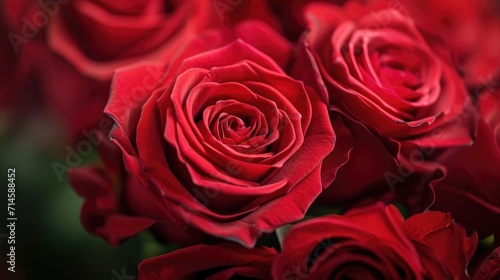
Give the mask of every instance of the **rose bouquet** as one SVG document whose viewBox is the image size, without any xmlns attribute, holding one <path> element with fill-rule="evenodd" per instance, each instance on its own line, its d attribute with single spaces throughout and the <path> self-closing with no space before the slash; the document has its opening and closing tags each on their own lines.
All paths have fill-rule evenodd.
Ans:
<svg viewBox="0 0 500 280">
<path fill-rule="evenodd" d="M 71 144 L 90 137 L 99 151 L 100 163 L 68 169 L 68 177 L 75 191 L 84 199 L 80 218 L 86 230 L 116 246 L 144 230 L 153 233 L 158 243 L 175 243 L 178 249 L 142 261 L 138 266 L 140 279 L 500 279 L 499 243 L 500 235 L 500 5 L 495 1 L 414 1 L 400 0 L 288 1 L 202 0 L 172 1 L 52 0 L 43 4 L 47 20 L 20 22 L 6 15 L 1 27 L 11 30 L 9 40 L 19 54 L 13 75 L 14 84 L 1 81 L 0 88 L 24 89 L 22 81 L 39 77 L 39 96 L 56 116 L 62 117 Z M 8 15 L 23 14 L 33 21 L 41 17 L 33 0 L 3 3 Z M 4 96 L 0 105 L 23 104 L 17 96 Z"/>
</svg>

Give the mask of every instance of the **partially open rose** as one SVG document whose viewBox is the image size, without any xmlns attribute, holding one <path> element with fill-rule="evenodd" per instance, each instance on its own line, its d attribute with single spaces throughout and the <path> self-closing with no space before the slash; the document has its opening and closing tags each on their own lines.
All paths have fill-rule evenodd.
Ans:
<svg viewBox="0 0 500 280">
<path fill-rule="evenodd" d="M 443 148 L 470 145 L 474 134 L 476 113 L 464 85 L 454 67 L 443 57 L 432 49 L 419 32 L 410 18 L 396 9 L 391 9 L 386 1 L 350 1 L 342 6 L 323 3 L 311 3 L 304 8 L 304 14 L 307 25 L 292 74 L 315 88 L 330 105 L 331 112 L 339 112 L 346 115 L 346 124 L 350 129 L 353 147 L 346 165 L 339 170 L 339 178 L 353 187 L 347 188 L 330 180 L 332 188 L 327 189 L 332 200 L 344 199 L 355 200 L 363 196 L 377 196 L 396 190 L 422 192 L 421 188 L 404 188 L 413 177 L 435 171 L 434 160 Z M 367 170 L 358 176 L 359 169 Z M 420 199 L 419 193 L 412 201 Z M 330 157 L 335 157 L 335 150 Z"/>
<path fill-rule="evenodd" d="M 453 59 L 463 74 L 464 81 L 471 86 L 478 86 L 498 82 L 500 78 L 500 35 L 500 5 L 498 1 L 492 0 L 478 0 L 474 1 L 464 0 L 444 0 L 440 1 L 423 0 L 419 1 L 400 1 L 407 10 L 419 27 L 429 35 L 443 41 L 452 52 Z"/>
<path fill-rule="evenodd" d="M 375 204 L 368 207 L 354 209 L 343 215 L 328 215 L 303 222 L 294 226 L 284 239 L 281 253 L 275 261 L 272 272 L 274 279 L 437 279 L 467 279 L 467 266 L 476 249 L 477 243 L 477 235 L 468 238 L 464 229 L 453 222 L 449 214 L 438 212 L 429 212 L 415 215 L 405 220 L 394 206 L 385 206 L 381 204 Z"/>
<path fill-rule="evenodd" d="M 61 11 L 50 24 L 48 30 L 48 38 L 50 46 L 83 74 L 103 80 L 108 80 L 116 68 L 127 65 L 140 59 L 145 60 L 167 59 L 192 36 L 206 27 L 208 23 L 207 14 L 201 12 L 208 7 L 209 3 L 201 0 L 179 1 L 148 1 L 138 0 L 123 2 L 111 1 L 77 0 L 60 7 Z"/>
<path fill-rule="evenodd" d="M 377 5 L 364 6 L 355 1 L 342 7 L 317 3 L 309 5 L 305 11 L 309 32 L 303 37 L 306 50 L 303 55 L 311 59 L 318 72 L 314 77 L 297 68 L 297 75 L 306 77 L 307 81 L 321 89 L 331 104 L 378 133 L 403 145 L 412 145 L 442 147 L 470 144 L 473 127 L 467 119 L 457 122 L 469 104 L 468 94 L 455 69 L 431 49 L 415 27 L 411 19 L 394 9 L 386 9 Z M 441 133 L 440 137 L 434 137 L 431 132 L 439 128 Z"/>
</svg>

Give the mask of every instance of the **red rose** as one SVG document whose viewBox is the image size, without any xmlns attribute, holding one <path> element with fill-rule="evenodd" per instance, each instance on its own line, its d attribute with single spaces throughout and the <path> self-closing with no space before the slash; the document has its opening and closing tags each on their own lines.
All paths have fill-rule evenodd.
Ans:
<svg viewBox="0 0 500 280">
<path fill-rule="evenodd" d="M 165 221 L 160 205 L 155 205 L 150 202 L 149 193 L 144 191 L 137 181 L 124 172 L 113 171 L 122 165 L 110 159 L 117 158 L 109 156 L 111 149 L 104 144 L 104 149 L 100 147 L 102 158 L 105 162 L 105 168 L 99 167 L 91 167 L 77 168 L 70 173 L 70 180 L 77 192 L 85 198 L 85 205 L 82 209 L 82 221 L 86 229 L 91 233 L 103 237 L 110 243 L 115 245 L 127 238 L 152 225 L 151 223 L 143 222 L 152 219 L 163 222 L 153 225 L 153 230 L 168 240 L 184 244 L 191 244 L 199 241 L 200 235 L 190 230 L 191 237 L 187 236 L 184 229 L 177 226 L 169 221 Z M 270 54 L 282 64 L 286 63 L 289 47 L 287 42 L 280 38 L 271 30 L 257 22 L 250 21 L 236 26 L 234 31 L 222 32 L 211 32 L 207 33 L 191 43 L 191 48 L 185 52 L 195 54 L 205 48 L 209 49 L 215 45 L 219 45 L 238 34 L 250 41 L 255 40 L 254 45 Z M 134 88 L 134 94 L 138 94 L 137 90 L 146 90 L 142 86 L 154 85 L 154 80 L 161 75 L 162 68 L 145 66 L 146 74 L 142 81 L 147 83 Z M 123 217 L 133 216 L 133 220 L 138 220 L 137 226 L 125 228 L 125 223 L 131 222 Z M 255 34 L 274 38 L 272 44 L 268 41 L 259 39 Z M 110 201 L 106 204 L 102 204 L 103 200 Z M 130 96 L 130 101 L 134 101 L 134 96 Z M 116 216 L 121 217 L 117 221 Z M 110 165 L 113 170 L 109 171 Z M 100 143 L 101 140 L 94 140 Z"/>
<path fill-rule="evenodd" d="M 498 169 L 500 165 L 500 90 L 495 91 L 491 89 L 479 96 L 479 109 L 481 117 L 478 126 L 478 130 L 475 143 L 470 147 L 449 150 L 441 159 L 446 177 L 434 186 L 435 200 L 432 208 L 441 211 L 448 211 L 452 213 L 455 219 L 470 231 L 477 231 L 480 237 L 485 237 L 493 233 L 500 237 L 500 223 L 494 222 L 500 220 L 500 175 Z"/>
<path fill-rule="evenodd" d="M 177 279 L 181 280 L 192 279 L 231 279 L 239 277 L 247 279 L 270 279 L 270 271 L 272 262 L 278 253 L 274 249 L 265 247 L 258 247 L 251 249 L 244 248 L 237 244 L 231 243 L 221 243 L 214 245 L 198 245 L 182 249 L 160 256 L 142 261 L 139 266 L 139 280 L 154 279 Z"/>
<path fill-rule="evenodd" d="M 431 212 L 414 215 L 405 221 L 395 207 L 376 204 L 369 207 L 354 209 L 342 216 L 332 215 L 317 218 L 295 225 L 285 237 L 280 255 L 274 262 L 272 271 L 274 279 L 467 279 L 466 269 L 468 262 L 474 253 L 477 243 L 477 236 L 467 237 L 463 228 L 453 222 L 450 215 L 438 212 Z"/>
<path fill-rule="evenodd" d="M 109 135 L 122 150 L 124 163 L 129 174 L 138 180 L 141 186 L 160 207 L 165 217 L 157 221 L 169 220 L 219 238 L 225 238 L 252 247 L 262 232 L 270 232 L 281 225 L 301 219 L 309 206 L 322 190 L 320 170 L 323 158 L 334 148 L 334 135 L 330 124 L 326 105 L 316 94 L 301 83 L 287 76 L 275 62 L 287 57 L 288 45 L 276 37 L 250 29 L 246 31 L 264 52 L 272 55 L 273 59 L 241 40 L 217 49 L 212 48 L 213 38 L 202 37 L 186 48 L 154 87 L 148 88 L 155 77 L 150 74 L 151 65 L 139 65 L 118 70 L 115 75 L 111 97 L 105 112 L 115 120 L 117 126 Z"/>
<path fill-rule="evenodd" d="M 35 58 L 39 65 L 42 86 L 49 107 L 58 117 L 63 116 L 69 134 L 72 139 L 79 139 L 83 129 L 94 127 L 101 118 L 101 114 L 107 101 L 112 74 L 115 69 L 139 61 L 149 61 L 169 58 L 190 38 L 208 26 L 207 14 L 202 11 L 207 9 L 209 4 L 203 0 L 181 1 L 162 1 L 158 0 L 148 1 L 135 0 L 124 3 L 113 1 L 76 0 L 72 1 L 56 0 L 47 8 L 40 7 L 38 13 L 42 13 L 50 19 L 47 24 L 46 32 L 47 42 L 51 50 L 38 54 Z"/>
<path fill-rule="evenodd" d="M 434 35 L 443 40 L 452 51 L 454 59 L 463 73 L 466 83 L 472 86 L 489 84 L 500 78 L 500 36 L 500 6 L 498 1 L 486 0 L 469 1 L 465 0 L 454 0 L 434 1 L 425 0 L 421 1 L 405 1 L 401 2 L 420 28 L 430 35 Z"/>
<path fill-rule="evenodd" d="M 126 2 L 83 0 L 75 0 L 61 7 L 62 11 L 50 24 L 48 30 L 48 40 L 52 49 L 66 59 L 77 69 L 84 74 L 102 80 L 109 80 L 115 69 L 140 60 L 148 60 L 169 59 L 188 39 L 207 26 L 207 14 L 202 12 L 207 9 L 209 2 L 200 0 L 184 1 L 147 1 L 135 0 Z"/>
<path fill-rule="evenodd" d="M 386 2 L 376 1 L 370 5 L 361 5 L 357 0 L 341 6 L 319 3 L 310 3 L 304 10 L 308 30 L 303 37 L 302 48 L 293 71 L 294 75 L 313 87 L 329 102 L 332 111 L 338 111 L 347 116 L 347 126 L 351 127 L 355 153 L 351 153 L 348 164 L 339 170 L 339 176 L 350 177 L 356 187 L 345 191 L 344 197 L 352 198 L 362 193 L 380 192 L 392 190 L 403 183 L 407 184 L 411 175 L 435 169 L 429 162 L 438 155 L 437 149 L 471 144 L 472 140 L 475 112 L 463 83 L 453 67 L 443 58 L 433 51 L 420 34 L 411 19 L 395 9 L 390 9 Z M 358 178 L 352 178 L 354 168 L 371 164 L 376 167 L 362 168 L 371 171 L 361 175 L 363 183 L 358 183 Z M 371 148 L 369 153 L 361 151 L 372 143 L 379 148 Z M 334 193 L 339 187 L 329 189 Z"/>
<path fill-rule="evenodd" d="M 255 5 L 237 1 L 226 1 L 188 0 L 190 1 L 136 0 L 120 3 L 110 0 L 23 0 L 2 2 L 6 20 L 13 30 L 6 36 L 16 52 L 35 39 L 46 39 L 50 49 L 40 48 L 31 50 L 30 58 L 35 66 L 40 83 L 39 88 L 43 91 L 45 104 L 57 118 L 64 120 L 70 140 L 79 140 L 82 136 L 82 130 L 94 127 L 101 118 L 101 113 L 108 98 L 109 87 L 113 71 L 120 67 L 140 61 L 168 60 L 188 42 L 190 38 L 211 27 L 223 27 L 228 24 L 234 25 L 246 18 L 259 18 L 279 28 L 271 13 L 263 13 L 266 4 Z M 218 14 L 222 4 L 224 11 L 222 19 Z M 226 21 L 226 17 L 232 20 Z"/>
<path fill-rule="evenodd" d="M 114 70 L 120 67 L 139 61 L 147 61 L 168 60 L 193 37 L 211 26 L 224 26 L 224 17 L 220 18 L 216 16 L 219 7 L 217 1 L 195 0 L 182 1 L 172 0 L 168 1 L 158 0 L 147 1 L 141 0 L 129 1 L 125 3 L 108 0 L 103 1 L 87 0 L 75 0 L 61 7 L 61 15 L 54 18 L 48 28 L 48 40 L 52 49 L 66 59 L 83 74 L 102 80 L 109 80 Z M 227 23 L 234 24 L 244 19 L 252 18 L 254 14 L 262 15 L 265 8 L 261 5 L 249 5 L 243 2 L 231 1 L 225 5 L 227 16 L 238 18 Z M 272 17 L 263 17 L 268 22 L 272 21 Z"/>
<path fill-rule="evenodd" d="M 474 273 L 473 280 L 493 280 L 500 279 L 500 247 L 495 248 L 489 256 L 484 260 L 478 270 Z"/>
</svg>

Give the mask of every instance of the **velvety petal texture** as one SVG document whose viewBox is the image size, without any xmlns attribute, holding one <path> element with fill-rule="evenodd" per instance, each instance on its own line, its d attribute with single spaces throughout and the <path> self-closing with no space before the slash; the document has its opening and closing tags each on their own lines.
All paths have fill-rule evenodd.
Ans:
<svg viewBox="0 0 500 280">
<path fill-rule="evenodd" d="M 323 3 L 310 3 L 304 7 L 304 18 L 307 28 L 299 42 L 298 56 L 292 70 L 292 75 L 314 88 L 329 105 L 331 110 L 343 114 L 345 126 L 349 127 L 352 146 L 345 164 L 336 175 L 339 181 L 331 181 L 330 195 L 325 195 L 325 202 L 329 198 L 332 203 L 339 201 L 345 204 L 365 199 L 363 196 L 382 197 L 404 188 L 404 196 L 411 195 L 407 187 L 412 176 L 432 174 L 436 169 L 435 160 L 443 149 L 471 145 L 475 136 L 477 112 L 461 78 L 448 57 L 428 43 L 415 24 L 402 7 L 388 1 L 349 1 L 342 5 Z M 414 199 L 421 196 L 422 188 L 412 189 Z M 352 188 L 343 187 L 344 182 L 349 182 Z M 328 157 L 336 158 L 338 150 Z"/>
<path fill-rule="evenodd" d="M 278 38 L 262 38 L 257 46 L 262 52 L 241 39 L 220 48 L 210 48 L 215 34 L 207 34 L 205 38 L 196 39 L 171 64 L 153 88 L 142 88 L 143 82 L 151 77 L 147 69 L 163 69 L 159 66 L 143 64 L 116 71 L 111 96 L 105 112 L 115 120 L 116 127 L 109 136 L 121 148 L 126 169 L 161 208 L 164 214 L 163 219 L 213 236 L 238 242 L 248 247 L 253 247 L 257 238 L 264 232 L 271 232 L 281 225 L 299 220 L 323 188 L 321 177 L 322 161 L 334 148 L 335 137 L 328 115 L 327 105 L 315 92 L 287 76 L 277 63 L 287 53 L 274 51 L 281 46 L 287 46 Z"/>
</svg>

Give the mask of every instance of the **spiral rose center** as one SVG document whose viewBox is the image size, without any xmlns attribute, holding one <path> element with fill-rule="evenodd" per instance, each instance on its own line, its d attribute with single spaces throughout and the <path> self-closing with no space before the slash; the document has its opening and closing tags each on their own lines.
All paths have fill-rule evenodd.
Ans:
<svg viewBox="0 0 500 280">
<path fill-rule="evenodd" d="M 240 118 L 236 116 L 230 116 L 226 119 L 227 127 L 230 129 L 235 132 L 243 130 L 248 127 L 247 126 L 246 123 Z"/>
<path fill-rule="evenodd" d="M 420 65 L 418 57 L 413 53 L 406 51 L 393 49 L 392 49 L 373 52 L 370 57 L 373 66 L 377 69 L 378 76 L 385 81 L 389 82 L 394 85 L 403 86 L 414 90 L 421 86 L 421 83 L 419 75 Z"/>
<path fill-rule="evenodd" d="M 269 123 L 267 118 L 270 112 L 276 110 L 270 109 L 267 115 L 260 110 L 263 108 L 258 108 L 253 105 L 239 102 L 235 100 L 220 100 L 204 109 L 204 120 L 212 135 L 218 141 L 236 151 L 251 154 L 270 152 L 271 148 L 270 144 L 277 134 L 271 136 L 275 126 L 274 122 Z M 204 125 L 202 122 L 198 125 Z"/>
</svg>

